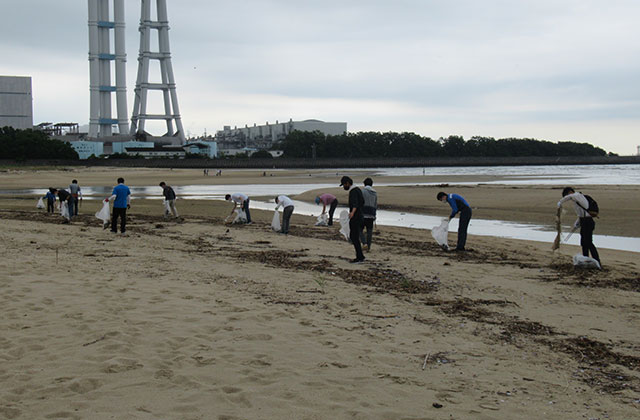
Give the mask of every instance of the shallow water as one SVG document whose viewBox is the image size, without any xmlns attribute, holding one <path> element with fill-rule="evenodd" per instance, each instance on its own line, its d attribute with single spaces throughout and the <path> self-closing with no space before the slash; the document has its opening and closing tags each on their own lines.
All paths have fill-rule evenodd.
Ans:
<svg viewBox="0 0 640 420">
<path fill-rule="evenodd" d="M 506 176 L 511 179 L 488 182 L 483 184 L 520 184 L 524 185 L 547 184 L 640 185 L 640 165 L 583 165 L 579 166 L 512 166 L 490 167 L 438 167 L 424 168 L 424 175 L 447 175 Z M 338 181 L 330 183 L 299 184 L 198 185 L 182 186 L 173 187 L 179 198 L 202 200 L 223 200 L 225 195 L 239 191 L 251 196 L 295 195 L 311 190 L 318 189 L 337 188 Z M 492 220 L 472 219 L 468 234 L 550 242 L 556 238 L 551 226 L 545 226 Z M 379 211 L 377 223 L 383 225 L 424 229 L 430 229 L 440 223 L 442 217 L 392 211 Z M 597 247 L 640 252 L 640 238 L 635 238 L 601 235 L 594 235 L 594 242 Z M 336 174 L 365 172 L 388 176 L 419 176 L 423 174 L 423 168 L 371 168 L 367 169 L 337 169 Z M 138 198 L 161 199 L 161 189 L 157 186 L 131 187 L 133 199 Z M 113 187 L 81 187 L 85 199 L 102 199 L 110 195 Z M 321 209 L 311 204 L 296 201 L 296 214 L 318 215 Z M 47 189 L 1 190 L 0 195 L 44 195 Z M 275 207 L 275 203 L 251 200 L 251 208 L 271 210 Z M 401 185 L 435 185 L 435 183 L 377 183 L 376 186 Z M 579 233 L 569 238 L 569 244 L 579 245 Z M 457 231 L 457 218 L 451 222 L 450 231 Z M 479 184 L 476 182 L 456 182 L 456 184 Z M 431 240 L 430 233 L 425 233 L 425 240 Z"/>
</svg>

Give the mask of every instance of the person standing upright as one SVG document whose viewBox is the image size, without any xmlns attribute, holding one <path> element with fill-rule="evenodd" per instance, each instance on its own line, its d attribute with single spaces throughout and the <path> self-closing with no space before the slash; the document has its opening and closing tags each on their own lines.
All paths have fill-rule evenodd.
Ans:
<svg viewBox="0 0 640 420">
<path fill-rule="evenodd" d="M 460 212 L 460 217 L 459 222 L 457 244 L 455 251 L 465 251 L 468 226 L 472 216 L 472 211 L 470 206 L 466 200 L 461 196 L 457 194 L 448 194 L 444 192 L 439 192 L 437 195 L 437 199 L 442 202 L 446 202 L 451 206 L 452 211 L 449 217 L 449 220 L 453 219 L 458 212 Z"/>
<path fill-rule="evenodd" d="M 131 195 L 129 187 L 124 184 L 124 178 L 121 177 L 117 179 L 118 185 L 115 186 L 110 197 L 105 199 L 105 202 L 109 202 L 113 198 L 113 208 L 111 226 L 111 232 L 117 233 L 117 223 L 119 217 L 120 219 L 120 232 L 124 235 L 126 231 L 126 212 L 130 207 L 130 197 Z"/>
<path fill-rule="evenodd" d="M 75 178 L 69 186 L 69 191 L 73 199 L 73 203 L 70 206 L 69 210 L 70 216 L 78 215 L 79 201 L 82 200 L 82 195 L 80 185 L 79 187 L 78 182 Z"/>
<path fill-rule="evenodd" d="M 329 215 L 328 226 L 333 225 L 333 218 L 335 210 L 338 204 L 339 204 L 337 198 L 333 195 L 328 193 L 324 193 L 316 197 L 315 200 L 316 204 L 323 204 L 322 214 L 326 213 L 327 206 L 329 206 L 329 210 L 328 215 Z"/>
<path fill-rule="evenodd" d="M 288 234 L 290 225 L 290 221 L 292 214 L 294 210 L 294 204 L 292 200 L 288 197 L 284 195 L 280 195 L 275 198 L 277 205 L 275 209 L 277 210 L 281 207 L 283 207 L 283 219 L 280 233 Z"/>
<path fill-rule="evenodd" d="M 349 191 L 349 217 L 350 239 L 352 241 L 356 254 L 356 258 L 350 261 L 352 263 L 360 263 L 365 260 L 360 241 L 360 236 L 364 222 L 363 217 L 363 213 L 364 199 L 362 191 L 357 187 L 353 187 L 353 182 L 351 178 L 347 176 L 342 176 L 340 185 L 344 190 Z"/>
<path fill-rule="evenodd" d="M 51 187 L 49 187 L 49 191 L 46 193 L 45 197 L 47 200 L 47 212 L 53 214 L 54 212 L 54 205 L 56 198 L 55 193 L 55 189 Z"/>
<path fill-rule="evenodd" d="M 370 251 L 372 239 L 374 222 L 376 218 L 377 206 L 377 192 L 372 188 L 373 181 L 369 177 L 364 180 L 364 187 L 362 191 L 364 200 L 363 213 L 363 227 L 361 235 L 361 241 L 364 246 L 366 251 Z M 364 232 L 366 228 L 366 237 Z"/>
<path fill-rule="evenodd" d="M 591 257 L 598 261 L 601 267 L 601 263 L 597 249 L 593 243 L 593 232 L 595 228 L 595 222 L 593 217 L 589 212 L 589 200 L 581 193 L 576 191 L 571 187 L 565 187 L 562 192 L 562 199 L 558 202 L 557 206 L 562 207 L 563 203 L 570 201 L 574 201 L 574 208 L 578 218 L 574 224 L 574 228 L 580 228 L 581 244 L 583 256 L 588 257 L 591 252 Z"/>
<path fill-rule="evenodd" d="M 173 214 L 174 218 L 179 218 L 178 212 L 175 205 L 176 196 L 175 192 L 172 187 L 168 185 L 164 182 L 160 182 L 159 186 L 163 188 L 163 195 L 166 201 L 166 205 L 164 215 L 165 218 L 168 218 L 170 214 Z"/>
</svg>

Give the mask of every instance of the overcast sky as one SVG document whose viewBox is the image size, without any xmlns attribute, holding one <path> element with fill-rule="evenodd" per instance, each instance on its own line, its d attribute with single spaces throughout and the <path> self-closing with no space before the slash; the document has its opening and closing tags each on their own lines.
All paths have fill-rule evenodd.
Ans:
<svg viewBox="0 0 640 420">
<path fill-rule="evenodd" d="M 585 141 L 619 154 L 635 154 L 640 138 L 640 1 L 632 0 L 274 0 L 168 0 L 171 50 L 181 115 L 187 136 L 214 132 L 224 125 L 240 126 L 279 121 L 311 119 L 347 122 L 349 131 L 409 131 L 433 138 L 455 134 L 464 136 L 527 137 L 550 140 Z M 0 74 L 33 77 L 34 123 L 46 121 L 88 123 L 89 111 L 87 0 L 2 0 L 0 34 Z M 128 109 L 132 110 L 139 41 L 140 0 L 126 0 Z M 158 100 L 149 111 L 161 111 L 162 104 Z"/>
</svg>

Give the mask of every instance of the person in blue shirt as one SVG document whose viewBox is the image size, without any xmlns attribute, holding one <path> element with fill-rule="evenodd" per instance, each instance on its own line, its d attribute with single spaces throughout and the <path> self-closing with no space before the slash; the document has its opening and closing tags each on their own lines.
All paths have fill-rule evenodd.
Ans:
<svg viewBox="0 0 640 420">
<path fill-rule="evenodd" d="M 452 210 L 448 220 L 452 220 L 459 211 L 460 213 L 457 244 L 455 251 L 465 251 L 465 247 L 468 227 L 472 214 L 471 208 L 467 201 L 461 196 L 457 194 L 448 194 L 444 192 L 439 192 L 437 195 L 437 199 L 442 202 L 445 202 L 449 204 Z"/>
<path fill-rule="evenodd" d="M 47 212 L 53 214 L 54 212 L 54 205 L 56 198 L 55 193 L 55 189 L 49 186 L 49 190 L 46 194 L 44 198 L 48 199 L 47 200 Z"/>
<path fill-rule="evenodd" d="M 117 233 L 117 221 L 120 217 L 120 232 L 124 235 L 126 231 L 126 212 L 130 207 L 130 189 L 124 183 L 124 178 L 117 178 L 118 185 L 114 188 L 111 196 L 105 199 L 105 202 L 109 202 L 113 198 L 113 208 L 111 224 L 111 232 Z"/>
</svg>

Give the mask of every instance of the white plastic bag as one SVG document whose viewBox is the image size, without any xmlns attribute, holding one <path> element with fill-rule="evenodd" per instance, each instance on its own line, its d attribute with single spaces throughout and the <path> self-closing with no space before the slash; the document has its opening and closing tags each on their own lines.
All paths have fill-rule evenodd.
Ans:
<svg viewBox="0 0 640 420">
<path fill-rule="evenodd" d="M 280 215 L 277 209 L 274 213 L 271 226 L 272 229 L 277 232 L 281 231 L 281 228 Z"/>
<path fill-rule="evenodd" d="M 349 218 L 349 214 L 347 210 L 342 210 L 340 214 L 339 220 L 341 225 L 340 232 L 344 236 L 346 240 L 349 240 L 350 233 Z"/>
<path fill-rule="evenodd" d="M 601 269 L 601 267 L 598 261 L 593 258 L 584 256 L 580 254 L 576 254 L 573 258 L 573 262 L 574 266 L 582 268 L 594 268 Z"/>
<path fill-rule="evenodd" d="M 95 213 L 95 217 L 103 221 L 103 223 L 108 223 L 110 219 L 110 207 L 108 202 L 103 201 L 103 205 L 101 209 L 97 212 Z"/>
<path fill-rule="evenodd" d="M 450 219 L 446 218 L 442 220 L 441 225 L 432 228 L 431 233 L 433 237 L 440 246 L 448 250 L 448 232 Z"/>
<path fill-rule="evenodd" d="M 44 209 L 45 207 L 42 196 L 41 199 L 40 197 L 37 203 L 37 206 L 35 206 L 39 209 Z"/>
<path fill-rule="evenodd" d="M 317 222 L 314 224 L 317 226 L 327 226 L 328 224 L 328 216 L 325 212 L 317 217 Z"/>
<path fill-rule="evenodd" d="M 247 223 L 247 219 L 246 214 L 242 209 L 238 208 L 235 210 L 236 214 L 236 215 L 232 223 L 235 224 Z"/>
<path fill-rule="evenodd" d="M 60 206 L 60 210 L 61 214 L 65 219 L 70 220 L 70 216 L 68 208 L 68 202 L 64 201 L 65 202 L 62 202 Z"/>
</svg>

